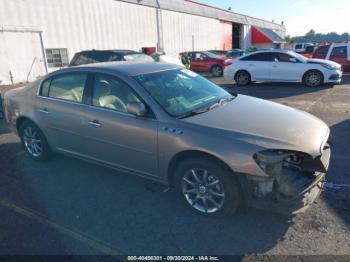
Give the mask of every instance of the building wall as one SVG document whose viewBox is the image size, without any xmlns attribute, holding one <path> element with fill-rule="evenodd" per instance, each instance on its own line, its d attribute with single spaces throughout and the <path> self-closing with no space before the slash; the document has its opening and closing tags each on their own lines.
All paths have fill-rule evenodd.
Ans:
<svg viewBox="0 0 350 262">
<path fill-rule="evenodd" d="M 0 0 L 0 62 L 0 84 L 7 84 L 11 82 L 9 71 L 11 71 L 15 82 L 30 81 L 45 73 L 44 61 L 40 43 L 38 39 L 38 33 L 29 33 L 24 27 L 42 31 L 44 45 L 46 49 L 57 48 L 67 48 L 70 60 L 77 51 L 93 49 L 126 49 L 139 50 L 143 47 L 156 47 L 158 43 L 157 14 L 161 24 L 160 33 L 165 53 L 173 55 L 184 51 L 216 49 L 229 49 L 227 37 L 230 25 L 223 27 L 220 20 L 233 21 L 245 24 L 255 24 L 264 25 L 284 31 L 281 26 L 261 20 L 203 6 L 193 2 L 178 0 L 144 0 L 140 2 L 136 0 L 128 0 L 122 1 L 108 0 Z M 242 47 L 248 48 L 250 44 L 249 31 L 249 25 L 243 25 Z M 4 30 L 8 27 L 15 28 L 18 32 L 11 32 Z M 163 9 L 161 12 L 157 12 L 158 2 Z M 169 11 L 170 7 L 179 12 Z M 220 19 L 222 15 L 228 19 Z M 51 71 L 58 68 L 50 68 Z"/>
<path fill-rule="evenodd" d="M 186 51 L 199 51 L 211 49 L 219 49 L 221 41 L 221 26 L 219 20 L 187 14 L 164 10 L 162 12 L 163 35 L 164 51 L 168 54 L 174 55 Z"/>
<path fill-rule="evenodd" d="M 42 60 L 43 55 L 40 43 L 39 33 L 29 32 L 0 32 L 0 84 L 8 84 L 20 82 L 32 81 L 35 80 L 38 75 L 45 73 L 45 68 Z"/>
<path fill-rule="evenodd" d="M 17 27 L 29 26 L 43 31 L 44 44 L 46 48 L 68 48 L 70 60 L 76 52 L 88 49 L 127 49 L 140 50 L 141 47 L 157 45 L 156 15 L 155 8 L 111 0 L 9 0 L 0 0 L 0 29 L 2 25 Z M 11 53 L 16 52 L 21 53 L 26 51 L 25 47 L 20 42 L 22 37 L 19 37 L 16 42 L 15 48 L 8 49 L 5 53 Z M 24 82 L 27 74 L 27 67 L 14 71 L 14 79 Z M 1 70 L 2 84 L 8 84 L 11 80 Z M 34 52 L 31 56 L 22 61 L 27 64 L 31 62 L 38 54 Z M 6 33 L 8 39 L 10 34 L 14 35 L 14 33 Z M 43 71 L 36 75 L 42 75 L 46 72 Z M 37 46 L 41 47 L 39 41 Z M 39 67 L 43 68 L 40 64 Z"/>
</svg>

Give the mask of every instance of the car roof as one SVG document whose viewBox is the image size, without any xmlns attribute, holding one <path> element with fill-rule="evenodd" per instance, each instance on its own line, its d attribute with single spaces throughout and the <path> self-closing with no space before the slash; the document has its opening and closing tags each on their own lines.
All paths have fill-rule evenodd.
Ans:
<svg viewBox="0 0 350 262">
<path fill-rule="evenodd" d="M 124 61 L 122 62 L 113 62 L 97 63 L 84 65 L 68 68 L 63 69 L 55 72 L 67 72 L 65 73 L 72 72 L 81 71 L 85 69 L 90 69 L 95 70 L 101 72 L 101 70 L 111 73 L 118 73 L 124 75 L 131 76 L 136 76 L 146 74 L 154 73 L 176 69 L 184 69 L 177 65 L 168 63 L 150 62 L 132 62 Z"/>
<path fill-rule="evenodd" d="M 130 54 L 141 54 L 143 53 L 132 50 L 113 49 L 111 50 L 98 50 L 92 49 L 94 50 L 86 50 L 76 53 L 79 54 L 96 53 L 110 52 L 123 55 Z"/>
<path fill-rule="evenodd" d="M 270 49 L 272 50 L 268 49 L 270 50 L 259 50 L 251 53 L 249 54 L 265 53 L 274 53 L 278 52 L 280 53 L 284 53 L 289 54 L 287 53 L 293 52 L 293 50 L 289 50 L 275 49 Z"/>
</svg>

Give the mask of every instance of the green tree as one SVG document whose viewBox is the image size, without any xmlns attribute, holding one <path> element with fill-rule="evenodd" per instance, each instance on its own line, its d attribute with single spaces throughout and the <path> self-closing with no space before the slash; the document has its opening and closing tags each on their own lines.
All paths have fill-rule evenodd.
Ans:
<svg viewBox="0 0 350 262">
<path fill-rule="evenodd" d="M 305 37 L 310 38 L 310 37 L 314 37 L 316 34 L 315 30 L 311 29 L 310 31 L 305 34 Z"/>
</svg>

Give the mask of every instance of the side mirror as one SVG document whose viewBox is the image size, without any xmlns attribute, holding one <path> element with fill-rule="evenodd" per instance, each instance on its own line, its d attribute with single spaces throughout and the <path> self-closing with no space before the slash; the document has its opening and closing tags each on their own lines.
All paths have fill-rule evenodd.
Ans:
<svg viewBox="0 0 350 262">
<path fill-rule="evenodd" d="M 293 63 L 297 63 L 298 62 L 296 58 L 289 58 L 289 61 Z"/>
<path fill-rule="evenodd" d="M 127 112 L 134 115 L 138 117 L 141 117 L 146 115 L 146 108 L 144 104 L 140 102 L 131 102 L 127 104 L 127 109 L 126 107 Z"/>
</svg>

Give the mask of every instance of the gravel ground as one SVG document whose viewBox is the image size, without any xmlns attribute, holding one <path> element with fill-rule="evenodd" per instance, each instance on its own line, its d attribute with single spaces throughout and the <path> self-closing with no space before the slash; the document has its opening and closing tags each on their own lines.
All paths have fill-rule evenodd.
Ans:
<svg viewBox="0 0 350 262">
<path fill-rule="evenodd" d="M 298 85 L 276 84 L 256 84 L 246 87 L 236 86 L 220 78 L 211 80 L 237 93 L 250 95 L 274 101 L 312 113 L 330 125 L 333 133 L 334 151 L 328 179 L 328 187 L 319 200 L 305 212 L 292 218 L 251 209 L 243 210 L 234 217 L 225 219 L 210 219 L 194 214 L 178 203 L 171 192 L 163 192 L 163 187 L 151 182 L 98 166 L 62 156 L 56 156 L 47 163 L 37 163 L 30 160 L 21 149 L 18 138 L 9 132 L 5 124 L 0 122 L 0 254 L 105 254 L 109 252 L 120 254 L 189 254 L 252 255 L 246 261 L 258 254 L 271 255 L 350 255 L 350 188 L 340 184 L 350 185 L 350 77 L 346 76 L 343 84 L 331 89 L 327 88 L 312 89 Z M 0 87 L 1 92 L 12 87 Z"/>
</svg>

